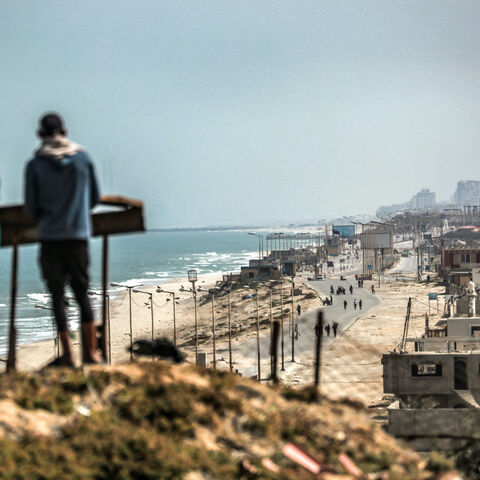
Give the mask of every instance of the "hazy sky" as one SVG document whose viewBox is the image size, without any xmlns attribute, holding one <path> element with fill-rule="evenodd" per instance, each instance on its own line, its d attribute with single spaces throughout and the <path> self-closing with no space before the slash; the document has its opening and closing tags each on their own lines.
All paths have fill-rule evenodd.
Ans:
<svg viewBox="0 0 480 480">
<path fill-rule="evenodd" d="M 379 205 L 406 201 L 423 186 L 433 189 L 440 200 L 450 198 L 459 179 L 479 179 L 480 127 L 480 4 L 479 0 L 277 1 L 213 1 L 1 0 L 0 5 L 0 170 L 2 203 L 18 202 L 22 197 L 24 164 L 37 143 L 34 133 L 39 115 L 50 109 L 63 113 L 72 139 L 86 146 L 95 162 L 103 192 L 133 196 L 146 201 L 149 227 L 302 221 L 358 213 L 373 213 Z"/>
</svg>

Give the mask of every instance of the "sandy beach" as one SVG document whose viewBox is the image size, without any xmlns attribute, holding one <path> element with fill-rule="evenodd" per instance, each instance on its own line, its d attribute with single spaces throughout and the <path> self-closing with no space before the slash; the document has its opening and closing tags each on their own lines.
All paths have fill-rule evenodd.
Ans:
<svg viewBox="0 0 480 480">
<path fill-rule="evenodd" d="M 427 293 L 443 291 L 440 287 L 425 283 L 417 284 L 414 275 L 403 275 L 398 282 L 392 273 L 380 285 L 375 281 L 376 295 L 375 302 L 368 306 L 371 282 L 366 282 L 362 293 L 354 294 L 363 296 L 367 310 L 351 312 L 351 320 L 337 338 L 325 339 L 322 357 L 322 391 L 334 398 L 348 397 L 372 405 L 382 401 L 383 393 L 381 355 L 398 347 L 402 333 L 408 297 L 412 297 L 413 303 L 411 319 L 410 336 L 421 335 L 424 322 L 424 315 L 428 310 Z M 296 346 L 295 362 L 291 362 L 291 282 L 283 281 L 283 310 L 285 345 L 285 369 L 278 372 L 282 383 L 300 386 L 313 381 L 313 325 L 315 313 L 321 306 L 322 291 L 339 278 L 334 276 L 325 280 L 320 289 L 306 280 L 310 273 L 304 272 L 295 279 L 295 283 L 302 293 L 294 297 L 294 308 L 301 304 L 302 314 L 299 320 L 294 310 L 294 321 L 298 321 L 302 337 Z M 253 289 L 241 288 L 231 293 L 233 370 L 251 377 L 257 373 L 256 340 L 256 300 L 243 296 L 255 294 Z M 193 297 L 187 279 L 178 279 L 162 283 L 162 289 L 176 292 L 177 345 L 186 353 L 188 361 L 194 362 L 194 318 Z M 130 329 L 129 298 L 126 292 L 119 292 L 111 304 L 112 364 L 129 362 Z M 200 275 L 197 284 L 199 353 L 206 353 L 208 363 L 212 362 L 212 306 L 208 290 L 222 279 L 221 275 Z M 229 368 L 228 333 L 228 301 L 226 294 L 215 297 L 216 351 L 217 368 Z M 38 369 L 55 357 L 56 349 L 53 339 L 19 346 L 18 352 L 18 367 L 21 371 Z M 270 371 L 269 343 L 270 335 L 270 293 L 267 286 L 259 287 L 259 314 L 261 333 L 261 368 L 263 381 L 268 379 Z M 134 339 L 152 339 L 152 319 L 148 295 L 132 292 L 132 322 Z M 173 312 L 171 296 L 165 293 L 154 293 L 154 336 L 173 339 Z M 278 285 L 272 291 L 272 318 L 280 320 L 281 302 L 281 291 Z M 75 332 L 74 348 L 77 360 L 80 365 L 80 346 L 77 332 Z M 431 325 L 441 318 L 433 307 L 431 314 Z M 323 307 L 328 318 L 336 315 L 330 307 Z M 155 292 L 156 285 L 139 287 L 144 291 Z M 334 295 L 334 302 L 343 302 L 343 297 Z M 346 282 L 355 284 L 351 274 Z"/>
<path fill-rule="evenodd" d="M 177 344 L 187 355 L 187 360 L 194 362 L 194 313 L 193 294 L 189 291 L 190 283 L 185 279 L 176 279 L 161 283 L 162 289 L 176 292 L 176 312 Z M 127 350 L 130 345 L 130 309 L 128 292 L 119 292 L 111 302 L 110 309 L 112 356 L 112 363 L 129 362 L 130 354 Z M 254 298 L 241 299 L 245 295 L 254 295 L 255 290 L 242 288 L 231 293 L 232 334 L 234 345 L 256 334 L 256 303 Z M 210 298 L 207 293 L 223 276 L 219 275 L 199 275 L 197 285 L 199 353 L 205 352 L 211 362 L 212 310 Z M 154 338 L 165 337 L 173 341 L 173 318 L 172 295 L 164 293 L 156 293 L 156 285 L 138 287 L 139 290 L 153 293 L 154 327 Z M 54 358 L 56 351 L 55 341 L 51 339 L 27 344 L 19 345 L 17 353 L 18 370 L 32 370 L 40 368 Z M 152 338 L 152 320 L 149 297 L 141 293 L 132 293 L 132 328 L 134 340 Z M 225 352 L 228 329 L 227 316 L 228 306 L 227 295 L 215 297 L 215 311 L 218 364 L 219 368 L 228 367 Z M 262 286 L 259 290 L 259 315 L 262 332 L 270 332 L 270 306 L 269 289 Z M 300 303 L 304 311 L 321 306 L 316 294 L 303 285 L 302 294 L 295 297 L 295 304 Z M 285 280 L 283 289 L 284 305 L 284 322 L 286 330 L 291 319 L 291 312 L 288 302 L 291 302 L 291 284 Z M 281 292 L 279 286 L 272 291 L 272 316 L 279 319 L 281 306 Z M 78 332 L 74 332 L 74 347 L 76 360 L 80 365 L 80 344 Z M 308 298 L 304 298 L 307 293 L 312 294 Z M 235 365 L 241 370 L 243 365 Z"/>
</svg>

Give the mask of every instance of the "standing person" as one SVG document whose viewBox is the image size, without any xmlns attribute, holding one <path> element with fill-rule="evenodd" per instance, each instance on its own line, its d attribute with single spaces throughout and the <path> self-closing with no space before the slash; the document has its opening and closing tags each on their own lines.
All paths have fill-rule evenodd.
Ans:
<svg viewBox="0 0 480 480">
<path fill-rule="evenodd" d="M 333 305 L 333 298 L 331 294 L 330 297 L 330 305 Z"/>
<path fill-rule="evenodd" d="M 357 307 L 357 299 L 355 298 L 353 302 L 354 308 L 355 311 Z"/>
<path fill-rule="evenodd" d="M 371 290 L 372 294 L 376 295 L 375 294 L 375 288 L 373 284 L 372 283 Z"/>
<path fill-rule="evenodd" d="M 350 285 L 349 289 L 351 296 L 353 293 L 353 287 L 354 286 Z"/>
<path fill-rule="evenodd" d="M 343 303 L 344 307 L 344 310 L 346 310 L 347 306 L 347 302 L 345 299 Z"/>
<path fill-rule="evenodd" d="M 332 326 L 334 337 L 338 336 L 337 335 L 338 324 L 337 322 L 333 322 Z"/>
<path fill-rule="evenodd" d="M 362 310 L 362 306 L 363 302 L 362 304 L 362 299 L 360 299 L 358 305 L 359 305 L 359 309 Z"/>
<path fill-rule="evenodd" d="M 301 314 L 301 305 L 299 304 L 297 304 L 297 313 L 299 317 Z"/>
<path fill-rule="evenodd" d="M 330 334 L 330 326 L 328 323 L 325 327 L 326 333 L 327 331 L 327 336 L 331 335 Z"/>
<path fill-rule="evenodd" d="M 84 149 L 67 138 L 67 132 L 62 118 L 56 113 L 48 113 L 40 118 L 37 134 L 42 143 L 26 166 L 25 179 L 25 210 L 37 220 L 38 237 L 41 245 L 40 252 L 40 263 L 42 274 L 52 298 L 52 304 L 60 341 L 63 349 L 63 355 L 52 364 L 74 366 L 71 341 L 66 318 L 64 289 L 67 282 L 71 287 L 81 310 L 82 354 L 84 363 L 100 363 L 101 359 L 97 352 L 96 328 L 87 291 L 89 282 L 88 271 L 89 256 L 87 240 L 91 233 L 90 211 L 99 201 L 99 190 L 92 162 Z"/>
</svg>

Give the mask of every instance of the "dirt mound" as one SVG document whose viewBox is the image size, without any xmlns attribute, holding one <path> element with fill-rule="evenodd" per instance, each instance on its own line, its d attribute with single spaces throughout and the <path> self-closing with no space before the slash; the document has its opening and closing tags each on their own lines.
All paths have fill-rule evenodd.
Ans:
<svg viewBox="0 0 480 480">
<path fill-rule="evenodd" d="M 397 479 L 428 479 L 441 478 L 418 455 L 398 443 L 367 418 L 367 412 L 360 405 L 317 398 L 312 390 L 292 390 L 270 387 L 224 372 L 199 368 L 188 364 L 174 366 L 164 362 L 144 362 L 114 367 L 93 367 L 87 371 L 52 369 L 30 374 L 5 375 L 0 378 L 0 405 L 8 406 L 8 413 L 0 416 L 0 478 L 78 479 L 83 478 L 108 479 L 294 479 L 298 480 L 315 478 L 332 479 L 360 478 Z"/>
</svg>

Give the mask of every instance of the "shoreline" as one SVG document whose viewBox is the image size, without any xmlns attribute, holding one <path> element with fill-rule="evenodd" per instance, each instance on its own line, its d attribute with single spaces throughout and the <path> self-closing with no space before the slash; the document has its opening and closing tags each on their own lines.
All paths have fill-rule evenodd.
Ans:
<svg viewBox="0 0 480 480">
<path fill-rule="evenodd" d="M 23 343 L 17 343 L 17 361 L 19 370 L 31 370 L 38 369 L 52 359 L 56 351 L 55 336 L 45 338 Z M 142 285 L 142 290 L 155 292 L 157 288 L 157 284 L 168 290 L 172 290 L 181 294 L 191 293 L 187 291 L 181 292 L 179 289 L 182 284 L 189 283 L 185 278 L 173 278 L 159 281 L 155 280 L 149 285 Z M 211 288 L 215 284 L 216 280 L 222 278 L 223 274 L 204 274 L 198 276 L 198 283 L 207 285 Z M 113 311 L 124 303 L 125 298 L 122 294 L 123 290 L 118 287 L 114 288 L 118 288 L 118 292 L 112 293 L 110 307 Z M 71 331 L 74 350 L 74 354 L 79 360 L 80 356 L 80 339 L 79 334 L 80 330 L 77 328 Z M 96 319 L 96 323 L 98 324 L 101 313 L 96 307 L 99 303 L 98 300 L 93 300 L 91 306 L 95 306 L 94 311 Z M 115 348 L 115 338 L 112 312 L 111 311 L 112 351 L 112 355 Z M 8 352 L 8 343 L 6 350 L 0 355 L 6 356 Z M 166 308 L 168 302 L 159 308 Z M 138 336 L 137 339 L 146 337 L 146 335 Z M 138 326 L 143 329 L 143 324 Z M 144 320 L 139 323 L 146 323 Z M 95 299 L 95 295 L 90 298 Z M 128 284 L 128 281 L 123 283 Z"/>
</svg>

